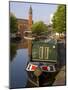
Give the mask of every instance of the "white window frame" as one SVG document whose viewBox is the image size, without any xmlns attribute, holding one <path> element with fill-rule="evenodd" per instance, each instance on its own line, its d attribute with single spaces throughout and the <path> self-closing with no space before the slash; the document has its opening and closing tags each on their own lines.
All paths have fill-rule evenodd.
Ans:
<svg viewBox="0 0 68 90">
<path fill-rule="evenodd" d="M 43 58 L 48 59 L 49 53 L 49 47 L 46 47 L 40 46 L 39 51 L 39 59 L 45 59 Z M 47 50 L 47 51 L 46 52 L 46 50 Z"/>
<path fill-rule="evenodd" d="M 44 58 L 47 59 L 48 59 L 49 53 L 49 47 L 45 47 L 45 48 L 44 52 L 45 50 L 44 54 Z M 47 50 L 47 51 L 46 52 L 46 50 Z"/>
<path fill-rule="evenodd" d="M 40 45 L 39 52 L 39 59 L 43 59 L 43 48 L 45 47 L 41 46 Z M 41 53 L 40 54 L 40 52 L 41 52 Z"/>
</svg>

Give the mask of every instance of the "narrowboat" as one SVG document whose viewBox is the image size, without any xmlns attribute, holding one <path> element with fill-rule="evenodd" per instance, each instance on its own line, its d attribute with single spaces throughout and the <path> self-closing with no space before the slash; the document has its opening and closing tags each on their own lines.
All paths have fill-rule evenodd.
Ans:
<svg viewBox="0 0 68 90">
<path fill-rule="evenodd" d="M 35 87 L 41 86 L 39 87 L 44 86 L 48 86 L 53 84 L 51 83 L 53 83 L 55 79 L 55 75 L 57 71 L 57 41 L 53 39 L 47 39 L 43 40 L 32 40 L 32 54 L 26 68 L 26 70 L 28 74 L 29 78 L 29 81 L 32 85 L 33 83 L 34 88 Z"/>
</svg>

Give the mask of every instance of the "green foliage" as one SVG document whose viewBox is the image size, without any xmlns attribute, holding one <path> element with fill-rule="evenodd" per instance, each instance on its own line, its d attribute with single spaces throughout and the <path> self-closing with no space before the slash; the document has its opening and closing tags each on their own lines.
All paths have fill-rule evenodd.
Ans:
<svg viewBox="0 0 68 90">
<path fill-rule="evenodd" d="M 66 6 L 64 5 L 59 5 L 56 12 L 55 13 L 53 17 L 53 21 L 52 19 L 53 23 L 53 30 L 60 33 L 64 32 L 66 29 Z"/>
<path fill-rule="evenodd" d="M 13 33 L 17 32 L 17 21 L 15 16 L 14 15 L 10 15 L 10 33 Z"/>
<path fill-rule="evenodd" d="M 32 33 L 37 35 L 41 35 L 42 33 L 46 33 L 48 29 L 46 25 L 41 21 L 37 22 L 32 25 Z"/>
</svg>

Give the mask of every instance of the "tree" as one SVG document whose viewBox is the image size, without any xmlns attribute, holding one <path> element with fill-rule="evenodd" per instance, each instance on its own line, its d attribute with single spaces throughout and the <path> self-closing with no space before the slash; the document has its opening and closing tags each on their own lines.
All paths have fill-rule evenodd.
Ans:
<svg viewBox="0 0 68 90">
<path fill-rule="evenodd" d="M 17 22 L 16 18 L 12 13 L 10 16 L 10 33 L 14 33 L 17 32 Z"/>
<path fill-rule="evenodd" d="M 46 33 L 48 29 L 46 25 L 41 21 L 37 22 L 32 25 L 32 33 L 37 35 L 41 35 L 42 33 Z"/>
<path fill-rule="evenodd" d="M 66 28 L 66 6 L 64 5 L 59 5 L 56 12 L 55 13 L 53 17 L 53 21 L 52 19 L 53 25 L 53 30 L 56 32 L 60 33 L 65 32 Z"/>
</svg>

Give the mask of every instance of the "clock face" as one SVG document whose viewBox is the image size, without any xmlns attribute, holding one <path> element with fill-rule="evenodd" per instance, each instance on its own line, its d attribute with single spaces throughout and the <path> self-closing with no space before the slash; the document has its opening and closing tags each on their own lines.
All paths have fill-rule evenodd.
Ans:
<svg viewBox="0 0 68 90">
<path fill-rule="evenodd" d="M 32 41 L 32 61 L 44 61 L 57 62 L 57 45 L 53 42 L 52 44 L 50 41 L 45 43 L 46 42 L 38 41 Z"/>
</svg>

